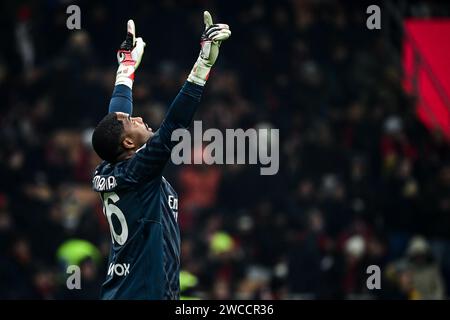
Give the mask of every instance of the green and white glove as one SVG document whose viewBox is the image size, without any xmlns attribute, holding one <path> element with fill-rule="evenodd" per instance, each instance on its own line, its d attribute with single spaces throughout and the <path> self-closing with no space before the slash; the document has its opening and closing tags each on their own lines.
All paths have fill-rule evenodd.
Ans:
<svg viewBox="0 0 450 320">
<path fill-rule="evenodd" d="M 200 40 L 201 50 L 198 58 L 188 77 L 188 81 L 199 85 L 204 86 L 209 76 L 210 71 L 217 59 L 219 52 L 219 48 L 222 42 L 231 36 L 231 32 L 227 24 L 213 24 L 211 15 L 208 11 L 204 11 L 204 16 L 205 30 L 202 35 Z"/>
<path fill-rule="evenodd" d="M 117 53 L 117 57 L 119 65 L 116 75 L 115 85 L 123 84 L 131 88 L 133 84 L 134 80 L 134 74 L 140 63 L 143 55 L 146 44 L 141 37 L 136 38 L 135 25 L 133 20 L 129 20 L 127 23 L 127 35 L 125 41 L 121 44 L 120 48 Z"/>
</svg>

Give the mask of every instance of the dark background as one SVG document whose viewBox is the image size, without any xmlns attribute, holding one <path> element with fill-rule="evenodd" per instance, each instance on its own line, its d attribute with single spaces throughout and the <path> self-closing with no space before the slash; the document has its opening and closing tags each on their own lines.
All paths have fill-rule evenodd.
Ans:
<svg viewBox="0 0 450 320">
<path fill-rule="evenodd" d="M 428 131 L 415 116 L 415 97 L 406 95 L 401 86 L 401 27 L 382 7 L 382 30 L 366 29 L 366 7 L 375 2 L 294 0 L 270 1 L 191 1 L 14 1 L 1 3 L 0 102 L 0 299 L 96 299 L 105 273 L 110 236 L 99 198 L 89 187 L 92 173 L 99 160 L 89 145 L 92 128 L 106 114 L 117 66 L 116 49 L 125 37 L 126 20 L 133 17 L 138 33 L 148 45 L 134 85 L 134 113 L 143 117 L 154 128 L 158 127 L 166 109 L 179 90 L 198 55 L 203 9 L 211 11 L 214 21 L 230 24 L 232 38 L 222 45 L 220 56 L 213 70 L 196 120 L 203 120 L 203 128 L 232 128 L 271 127 L 280 129 L 280 172 L 274 176 L 259 176 L 259 166 L 241 165 L 168 165 L 165 175 L 179 193 L 182 237 L 182 296 L 213 299 L 446 299 L 450 285 L 450 146 L 439 131 Z M 449 17 L 450 3 L 427 1 L 392 1 L 403 17 Z M 73 262 L 82 266 L 82 290 L 66 290 L 66 267 Z M 366 266 L 377 264 L 382 270 L 382 290 L 371 291 L 366 288 Z M 81 31 L 66 29 L 66 7 L 74 3 L 81 7 Z"/>
</svg>

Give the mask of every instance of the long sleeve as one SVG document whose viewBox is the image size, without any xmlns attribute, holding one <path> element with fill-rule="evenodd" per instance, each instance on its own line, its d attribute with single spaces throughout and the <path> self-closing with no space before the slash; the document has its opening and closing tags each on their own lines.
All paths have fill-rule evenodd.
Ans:
<svg viewBox="0 0 450 320">
<path fill-rule="evenodd" d="M 131 115 L 133 109 L 132 90 L 128 86 L 119 84 L 120 85 L 115 86 L 113 92 L 110 102 L 109 107 L 109 113 L 114 112 L 123 112 Z"/>
<path fill-rule="evenodd" d="M 190 82 L 186 81 L 182 88 L 171 104 L 165 118 L 162 123 L 160 129 L 158 130 L 162 140 L 170 148 L 174 147 L 171 141 L 171 136 L 173 131 L 179 128 L 185 128 L 189 127 L 201 99 L 204 87 Z"/>
</svg>

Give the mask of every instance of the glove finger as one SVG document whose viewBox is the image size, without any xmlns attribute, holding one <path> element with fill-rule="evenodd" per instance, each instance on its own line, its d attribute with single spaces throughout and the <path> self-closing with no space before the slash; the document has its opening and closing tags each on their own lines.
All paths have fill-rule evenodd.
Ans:
<svg viewBox="0 0 450 320">
<path fill-rule="evenodd" d="M 222 30 L 211 36 L 211 39 L 215 41 L 222 41 L 228 39 L 231 35 L 231 31 L 229 30 Z"/>
<path fill-rule="evenodd" d="M 219 24 L 214 24 L 214 26 L 217 26 L 224 29 L 229 29 L 229 25 L 225 24 L 217 23 Z"/>
<path fill-rule="evenodd" d="M 127 37 L 129 34 L 132 38 L 132 45 L 134 46 L 136 42 L 135 35 L 136 35 L 135 28 L 135 24 L 133 20 L 131 18 L 127 23 Z"/>
<path fill-rule="evenodd" d="M 229 26 L 226 24 L 214 24 L 210 26 L 205 30 L 206 35 L 208 35 L 212 32 L 217 31 L 215 30 L 225 29 L 229 30 Z"/>
<path fill-rule="evenodd" d="M 116 55 L 117 56 L 117 60 L 119 64 L 125 59 L 125 55 L 122 51 L 118 51 Z"/>
<path fill-rule="evenodd" d="M 217 34 L 223 32 L 227 32 L 225 33 L 232 32 L 228 29 L 216 28 L 214 28 L 212 29 L 206 33 L 206 36 L 210 38 L 215 36 Z"/>
<path fill-rule="evenodd" d="M 212 36 L 210 35 L 216 32 L 221 30 L 221 28 L 216 25 L 213 25 L 211 26 L 207 29 L 205 33 L 207 37 L 208 37 Z"/>
<path fill-rule="evenodd" d="M 229 26 L 226 24 L 213 24 L 209 26 L 206 30 L 206 32 L 207 32 L 214 28 L 217 29 L 217 28 L 220 29 L 229 29 Z"/>
<path fill-rule="evenodd" d="M 141 49 L 141 48 L 143 49 L 146 45 L 146 44 L 141 37 L 137 37 L 139 38 L 136 38 L 136 43 L 135 48 L 137 49 Z"/>
<path fill-rule="evenodd" d="M 136 43 L 135 47 L 132 51 L 132 55 L 135 61 L 139 61 L 137 62 L 139 63 L 144 51 L 145 45 L 146 45 L 142 38 L 140 38 L 140 37 L 136 39 Z"/>
<path fill-rule="evenodd" d="M 222 28 L 215 25 L 212 25 L 206 32 L 206 37 L 207 37 L 211 39 L 216 35 L 221 32 L 227 31 L 231 31 L 230 30 L 226 28 Z"/>
<path fill-rule="evenodd" d="M 139 65 L 141 61 L 144 51 L 146 44 L 141 37 L 140 37 L 136 39 L 136 44 L 134 48 L 131 53 L 132 55 L 133 60 L 137 61 L 136 62 L 135 67 L 136 69 Z"/>
<path fill-rule="evenodd" d="M 209 28 L 213 23 L 213 21 L 211 15 L 208 11 L 204 11 L 204 17 L 205 29 Z"/>
<path fill-rule="evenodd" d="M 228 39 L 230 36 L 227 34 L 220 34 L 218 35 L 212 39 L 214 43 L 218 42 L 221 42 Z"/>
</svg>

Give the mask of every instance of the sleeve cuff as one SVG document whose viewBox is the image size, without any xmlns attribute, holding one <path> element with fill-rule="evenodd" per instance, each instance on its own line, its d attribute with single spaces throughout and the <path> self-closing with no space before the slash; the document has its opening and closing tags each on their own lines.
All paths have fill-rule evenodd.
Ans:
<svg viewBox="0 0 450 320">
<path fill-rule="evenodd" d="M 200 101 L 203 91 L 204 87 L 200 85 L 187 81 L 186 81 L 183 86 L 181 90 L 183 93 L 188 95 L 199 101 Z"/>
</svg>

